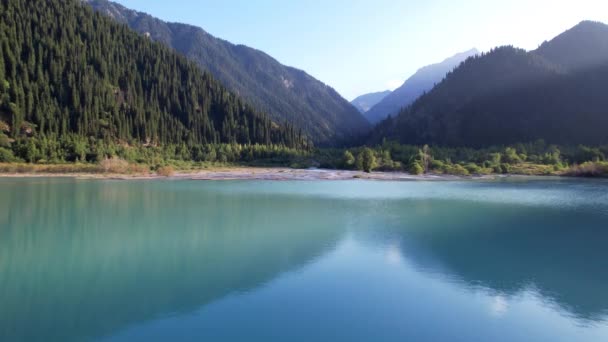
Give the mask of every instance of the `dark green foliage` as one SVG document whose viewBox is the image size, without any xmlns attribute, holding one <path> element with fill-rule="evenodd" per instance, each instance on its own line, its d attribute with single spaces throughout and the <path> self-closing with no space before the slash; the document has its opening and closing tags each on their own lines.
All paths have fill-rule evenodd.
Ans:
<svg viewBox="0 0 608 342">
<path fill-rule="evenodd" d="M 605 165 L 608 146 L 597 147 L 579 146 L 565 146 L 547 145 L 542 139 L 532 143 L 524 144 L 520 143 L 509 146 L 496 146 L 477 149 L 429 146 L 402 145 L 394 142 L 386 142 L 373 148 L 366 147 L 351 149 L 347 151 L 336 149 L 320 149 L 314 153 L 313 158 L 319 162 L 322 168 L 352 168 L 345 165 L 346 152 L 357 155 L 355 167 L 360 170 L 365 170 L 363 160 L 373 160 L 372 169 L 384 171 L 405 171 L 415 174 L 429 173 L 458 175 L 485 174 L 513 174 L 536 175 L 563 174 L 569 167 L 589 162 L 594 163 L 589 165 Z"/>
<path fill-rule="evenodd" d="M 16 161 L 16 159 L 13 154 L 13 152 L 9 149 L 1 147 L 0 148 L 0 162 L 3 163 L 12 162 Z"/>
<path fill-rule="evenodd" d="M 346 150 L 345 152 L 344 150 L 343 161 L 343 167 L 347 169 L 351 169 L 355 164 L 356 160 L 354 156 L 350 151 Z"/>
<path fill-rule="evenodd" d="M 375 152 L 371 149 L 366 147 L 361 150 L 356 159 L 356 165 L 358 170 L 364 171 L 368 173 L 373 171 L 373 169 L 377 167 Z"/>
<path fill-rule="evenodd" d="M 191 148 L 207 144 L 272 144 L 295 148 L 306 148 L 308 143 L 301 132 L 288 125 L 279 126 L 225 89 L 208 74 L 200 71 L 198 67 L 160 44 L 151 41 L 104 16 L 97 14 L 89 7 L 76 0 L 2 0 L 0 5 L 0 120 L 12 128 L 9 133 L 16 141 L 12 147 L 18 156 L 31 162 L 43 159 L 88 160 L 97 146 L 166 146 L 179 145 L 183 155 L 190 155 Z"/>
<path fill-rule="evenodd" d="M 569 145 L 583 144 L 600 145 L 608 143 L 608 97 L 605 92 L 608 87 L 608 26 L 598 23 L 583 23 L 542 46 L 537 51 L 529 52 L 511 47 L 503 47 L 467 60 L 451 73 L 431 91 L 421 97 L 396 117 L 382 122 L 372 134 L 371 142 L 379 143 L 383 138 L 395 139 L 405 144 L 420 144 L 429 143 L 447 146 L 465 146 L 480 147 L 509 144 L 540 139 L 556 144 Z"/>
<path fill-rule="evenodd" d="M 309 151 L 287 147 L 283 145 L 265 145 L 255 144 L 251 145 L 235 144 L 211 144 L 187 146 L 183 143 L 169 144 L 158 146 L 146 146 L 142 145 L 130 146 L 117 142 L 88 138 L 71 133 L 56 139 L 41 137 L 18 138 L 12 145 L 12 150 L 3 149 L 10 152 L 11 158 L 6 158 L 0 162 L 21 161 L 41 163 L 53 163 L 76 162 L 98 163 L 108 158 L 117 157 L 132 163 L 138 163 L 150 165 L 163 165 L 169 162 L 202 163 L 259 164 L 290 165 L 294 160 L 307 156 Z"/>
<path fill-rule="evenodd" d="M 419 161 L 415 160 L 417 161 L 413 161 L 409 169 L 410 174 L 419 175 L 425 172 Z"/>
<path fill-rule="evenodd" d="M 582 163 L 589 161 L 602 161 L 606 160 L 606 156 L 604 152 L 599 148 L 595 148 L 579 145 L 575 150 L 572 156 L 572 161 L 577 164 Z M 554 156 L 547 156 L 548 158 L 552 158 Z"/>
<path fill-rule="evenodd" d="M 367 133 L 370 128 L 369 124 L 358 111 L 333 89 L 300 70 L 285 66 L 263 52 L 241 45 L 235 45 L 212 36 L 198 27 L 176 23 L 167 23 L 143 13 L 130 10 L 118 4 L 104 0 L 88 0 L 89 4 L 101 13 L 108 14 L 117 20 L 128 25 L 134 30 L 170 47 L 197 63 L 200 67 L 209 72 L 231 90 L 244 98 L 256 107 L 267 112 L 273 120 L 280 123 L 287 122 L 302 130 L 318 144 L 335 145 L 340 142 Z"/>
<path fill-rule="evenodd" d="M 9 148 L 11 147 L 11 142 L 9 138 L 9 137 L 2 133 L 0 133 L 0 147 Z"/>
</svg>

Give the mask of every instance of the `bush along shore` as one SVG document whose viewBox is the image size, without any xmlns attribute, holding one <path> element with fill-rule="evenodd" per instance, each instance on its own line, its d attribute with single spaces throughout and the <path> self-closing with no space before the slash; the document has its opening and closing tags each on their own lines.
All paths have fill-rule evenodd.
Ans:
<svg viewBox="0 0 608 342">
<path fill-rule="evenodd" d="M 315 156 L 320 162 L 320 166 L 326 168 L 363 170 L 369 172 L 376 170 L 381 171 L 402 171 L 417 175 L 426 174 L 467 176 L 472 175 L 496 175 L 500 174 L 591 177 L 608 177 L 608 163 L 605 158 L 608 153 L 608 146 L 596 147 L 580 146 L 562 146 L 550 145 L 540 140 L 532 143 L 482 148 L 463 148 L 403 145 L 387 142 L 373 148 L 365 147 L 350 149 L 334 149 L 318 150 Z"/>
<path fill-rule="evenodd" d="M 608 146 L 597 147 L 581 146 L 557 146 L 538 141 L 532 143 L 482 148 L 448 148 L 432 146 L 413 146 L 387 142 L 375 147 L 298 149 L 279 145 L 238 144 L 176 145 L 157 146 L 123 142 L 119 143 L 82 139 L 77 136 L 69 136 L 60 140 L 31 138 L 15 141 L 0 136 L 0 174 L 113 174 L 170 176 L 177 172 L 188 172 L 220 167 L 284 167 L 296 169 L 317 168 L 344 170 L 404 172 L 416 175 L 426 174 L 459 176 L 512 174 L 517 175 L 543 175 L 589 177 L 608 177 Z"/>
</svg>

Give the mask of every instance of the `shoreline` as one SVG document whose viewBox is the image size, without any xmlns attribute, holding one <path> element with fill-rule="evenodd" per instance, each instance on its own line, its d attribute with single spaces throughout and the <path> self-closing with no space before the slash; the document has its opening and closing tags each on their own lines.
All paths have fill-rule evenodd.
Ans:
<svg viewBox="0 0 608 342">
<path fill-rule="evenodd" d="M 293 181 L 338 180 L 366 180 L 389 181 L 434 181 L 457 180 L 486 179 L 494 179 L 505 176 L 493 175 L 480 175 L 464 176 L 431 174 L 421 175 L 414 175 L 404 172 L 379 172 L 366 173 L 361 171 L 324 169 L 294 169 L 283 167 L 217 167 L 219 168 L 203 169 L 191 171 L 177 171 L 171 176 L 163 176 L 152 173 L 148 174 L 89 173 L 81 172 L 68 173 L 64 172 L 52 173 L 46 172 L 0 173 L 0 178 L 64 178 L 110 180 L 159 180 L 163 179 L 174 180 L 192 180 L 211 181 L 234 180 L 260 180 Z"/>
</svg>

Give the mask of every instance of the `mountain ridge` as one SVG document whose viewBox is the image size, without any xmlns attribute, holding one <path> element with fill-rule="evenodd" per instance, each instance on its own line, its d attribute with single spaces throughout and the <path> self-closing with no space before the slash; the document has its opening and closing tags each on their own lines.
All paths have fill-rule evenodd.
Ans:
<svg viewBox="0 0 608 342">
<path fill-rule="evenodd" d="M 393 119 L 384 121 L 372 132 L 371 141 L 377 142 L 384 138 L 395 139 L 403 143 L 474 147 L 534 141 L 540 139 L 557 144 L 581 144 L 598 145 L 608 143 L 608 136 L 604 133 L 608 127 L 608 99 L 604 91 L 608 86 L 608 49 L 598 48 L 608 44 L 608 26 L 600 23 L 583 22 L 540 46 L 536 51 L 527 51 L 509 46 L 500 47 L 467 60 L 447 75 L 443 81 L 402 111 Z"/>
<path fill-rule="evenodd" d="M 371 109 L 375 105 L 391 93 L 390 89 L 385 91 L 375 92 L 364 94 L 357 97 L 351 101 L 351 105 L 352 104 L 363 114 Z"/>
<path fill-rule="evenodd" d="M 3 128 L 12 138 L 7 144 L 28 162 L 37 162 L 40 158 L 61 161 L 98 161 L 116 154 L 116 146 L 163 148 L 180 145 L 180 154 L 195 159 L 193 152 L 202 146 L 215 144 L 276 145 L 298 148 L 309 145 L 299 132 L 287 125 L 280 125 L 223 87 L 214 77 L 171 49 L 143 37 L 125 26 L 97 13 L 77 0 L 34 0 L 26 1 L 0 1 L 0 118 L 3 122 Z"/>
<path fill-rule="evenodd" d="M 416 100 L 419 96 L 432 89 L 435 84 L 440 82 L 448 72 L 452 70 L 466 59 L 479 53 L 477 49 L 475 48 L 459 53 L 445 59 L 441 62 L 425 66 L 419 69 L 402 84 L 402 85 L 365 113 L 365 117 L 373 124 L 378 123 L 390 115 L 396 115 L 400 109 L 409 105 Z"/>
<path fill-rule="evenodd" d="M 600 22 L 590 21 L 582 21 L 582 22 L 560 34 L 549 41 L 543 42 L 533 53 L 563 67 L 567 70 L 574 71 L 594 67 L 600 64 L 608 58 L 608 25 Z"/>
<path fill-rule="evenodd" d="M 134 30 L 170 47 L 194 61 L 203 69 L 208 71 L 229 89 L 242 96 L 257 108 L 267 112 L 274 121 L 281 122 L 286 121 L 310 135 L 314 142 L 322 145 L 352 139 L 368 132 L 371 127 L 367 121 L 356 108 L 338 94 L 332 87 L 316 79 L 300 69 L 283 65 L 271 56 L 259 50 L 240 44 L 234 44 L 210 34 L 201 28 L 187 24 L 166 22 L 152 16 L 106 0 L 83 0 L 96 10 L 130 26 Z"/>
</svg>

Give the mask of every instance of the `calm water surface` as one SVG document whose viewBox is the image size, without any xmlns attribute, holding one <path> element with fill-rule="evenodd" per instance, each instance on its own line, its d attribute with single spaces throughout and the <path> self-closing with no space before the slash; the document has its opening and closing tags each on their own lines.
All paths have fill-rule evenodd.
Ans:
<svg viewBox="0 0 608 342">
<path fill-rule="evenodd" d="M 155 341 L 160 340 L 255 341 L 608 341 L 608 183 L 604 181 L 540 180 L 516 180 L 445 182 L 381 182 L 359 181 L 326 182 L 192 181 L 92 181 L 61 179 L 0 179 L 0 341 Z"/>
</svg>

